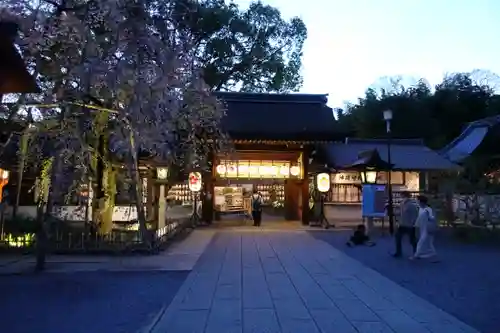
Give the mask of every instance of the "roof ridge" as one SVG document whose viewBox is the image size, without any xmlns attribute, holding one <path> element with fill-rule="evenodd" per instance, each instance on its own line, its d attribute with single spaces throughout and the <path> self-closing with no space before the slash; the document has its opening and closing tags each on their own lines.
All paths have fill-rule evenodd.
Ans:
<svg viewBox="0 0 500 333">
<path fill-rule="evenodd" d="M 293 93 L 282 94 L 276 93 L 261 93 L 239 92 L 226 92 L 218 91 L 213 93 L 214 95 L 226 101 L 250 102 L 279 103 L 291 103 L 289 102 L 297 103 L 326 104 L 328 100 L 328 94 L 315 94 Z"/>
<path fill-rule="evenodd" d="M 424 141 L 423 139 L 413 139 L 401 138 L 403 139 L 395 138 L 390 138 L 391 144 L 400 145 L 418 145 L 425 146 Z M 345 140 L 344 144 L 361 143 L 386 143 L 390 140 L 387 138 L 370 139 L 360 138 L 351 138 L 347 137 Z"/>
</svg>

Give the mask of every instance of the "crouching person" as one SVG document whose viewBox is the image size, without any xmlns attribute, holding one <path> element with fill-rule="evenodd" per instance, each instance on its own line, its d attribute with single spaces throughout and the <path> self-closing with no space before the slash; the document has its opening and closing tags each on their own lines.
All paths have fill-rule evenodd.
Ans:
<svg viewBox="0 0 500 333">
<path fill-rule="evenodd" d="M 369 237 L 366 233 L 366 228 L 363 224 L 359 224 L 350 239 L 350 240 L 345 244 L 350 247 L 360 245 L 370 246 L 374 246 L 375 242 L 371 241 Z"/>
</svg>

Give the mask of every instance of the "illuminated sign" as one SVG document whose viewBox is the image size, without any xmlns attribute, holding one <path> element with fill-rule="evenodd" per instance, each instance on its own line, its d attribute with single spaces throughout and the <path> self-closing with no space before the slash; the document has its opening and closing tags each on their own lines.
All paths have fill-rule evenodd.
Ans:
<svg viewBox="0 0 500 333">
<path fill-rule="evenodd" d="M 221 161 L 221 164 L 217 165 L 215 169 L 217 174 L 221 177 L 228 178 L 281 178 L 300 177 L 301 173 L 301 167 L 294 165 L 293 167 L 289 161 Z"/>
</svg>

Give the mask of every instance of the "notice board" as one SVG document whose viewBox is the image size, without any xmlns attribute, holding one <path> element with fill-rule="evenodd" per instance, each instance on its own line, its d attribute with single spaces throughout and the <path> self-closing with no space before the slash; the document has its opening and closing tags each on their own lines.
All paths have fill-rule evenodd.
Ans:
<svg viewBox="0 0 500 333">
<path fill-rule="evenodd" d="M 387 200 L 386 185 L 371 184 L 367 184 L 362 186 L 362 213 L 363 217 L 384 217 L 386 214 L 386 210 L 385 208 Z"/>
</svg>

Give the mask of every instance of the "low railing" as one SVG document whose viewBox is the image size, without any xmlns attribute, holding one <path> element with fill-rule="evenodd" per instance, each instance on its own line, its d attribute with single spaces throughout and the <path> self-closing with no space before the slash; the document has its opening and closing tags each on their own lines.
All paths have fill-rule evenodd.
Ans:
<svg viewBox="0 0 500 333">
<path fill-rule="evenodd" d="M 147 237 L 150 241 L 146 242 L 139 231 L 118 230 L 114 230 L 108 234 L 102 235 L 79 231 L 69 232 L 56 232 L 50 235 L 47 244 L 48 252 L 57 254 L 76 253 L 113 254 L 142 253 L 154 253 L 165 248 L 168 243 L 176 236 L 182 233 L 190 227 L 190 223 L 189 219 L 172 219 L 166 221 L 166 226 L 157 230 L 150 230 Z M 34 234 L 15 236 L 6 234 L 0 242 L 0 247 L 3 252 L 33 252 L 35 249 L 36 238 Z"/>
</svg>

